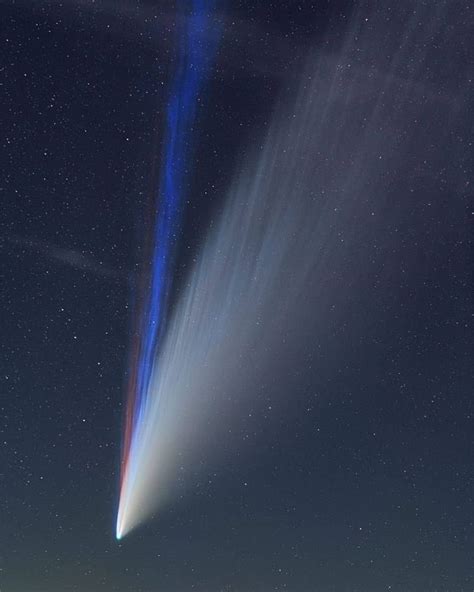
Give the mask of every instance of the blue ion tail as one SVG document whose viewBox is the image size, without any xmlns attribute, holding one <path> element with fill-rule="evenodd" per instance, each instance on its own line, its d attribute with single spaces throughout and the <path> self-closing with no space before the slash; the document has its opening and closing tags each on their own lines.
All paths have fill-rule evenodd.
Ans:
<svg viewBox="0 0 474 592">
<path fill-rule="evenodd" d="M 182 207 L 185 191 L 186 173 L 190 166 L 190 147 L 195 142 L 194 131 L 200 94 L 210 75 L 218 43 L 220 28 L 213 17 L 214 0 L 193 0 L 183 3 L 183 24 L 180 34 L 176 71 L 170 87 L 166 113 L 160 185 L 157 197 L 157 211 L 153 227 L 150 275 L 144 283 L 145 288 L 138 298 L 141 308 L 136 322 L 135 339 L 131 349 L 131 364 L 128 391 L 121 464 L 119 509 L 117 520 L 116 537 L 119 541 L 133 525 L 133 518 L 125 509 L 133 506 L 134 489 L 129 476 L 135 473 L 140 459 L 130 451 L 141 449 L 138 442 L 141 426 L 146 416 L 150 382 L 160 338 L 164 324 L 167 289 L 171 282 L 171 268 L 176 238 L 179 232 Z"/>
</svg>

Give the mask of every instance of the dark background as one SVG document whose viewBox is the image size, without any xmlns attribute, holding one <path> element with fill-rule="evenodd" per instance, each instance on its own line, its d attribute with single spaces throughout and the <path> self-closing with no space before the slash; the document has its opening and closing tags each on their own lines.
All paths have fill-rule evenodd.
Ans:
<svg viewBox="0 0 474 592">
<path fill-rule="evenodd" d="M 367 299 L 370 316 L 361 320 L 364 333 L 359 342 L 345 344 L 345 357 L 317 369 L 305 364 L 297 375 L 302 393 L 277 429 L 260 426 L 259 448 L 250 460 L 238 457 L 211 475 L 207 484 L 118 545 L 114 537 L 122 420 L 133 288 L 158 178 L 163 109 L 176 51 L 174 32 L 179 15 L 171 2 L 0 2 L 2 53 L 1 229 L 0 486 L 0 589 L 4 592 L 249 590 L 340 591 L 465 591 L 474 589 L 474 540 L 471 342 L 469 333 L 471 284 L 466 183 L 473 171 L 469 161 L 463 162 L 463 190 L 451 183 L 417 187 L 412 214 L 398 241 L 390 240 L 390 254 L 397 267 Z M 350 2 L 280 2 L 228 2 L 221 10 L 223 36 L 214 75 L 203 104 L 176 268 L 177 285 L 217 208 L 245 146 L 266 129 L 275 100 L 309 47 L 336 47 L 354 8 Z M 429 191 L 434 197 L 430 212 L 420 205 Z M 462 26 L 470 12 L 455 2 Z M 445 31 L 456 43 L 456 21 Z M 453 63 L 452 90 L 462 62 Z M 458 135 L 467 137 L 470 121 L 466 118 Z M 444 168 L 452 165 L 448 146 Z"/>
</svg>

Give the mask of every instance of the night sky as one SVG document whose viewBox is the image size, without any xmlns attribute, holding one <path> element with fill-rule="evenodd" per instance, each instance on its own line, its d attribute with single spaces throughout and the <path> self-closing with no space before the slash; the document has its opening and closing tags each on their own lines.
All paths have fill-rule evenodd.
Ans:
<svg viewBox="0 0 474 592">
<path fill-rule="evenodd" d="M 466 592 L 474 590 L 474 470 L 472 344 L 472 257 L 469 222 L 472 217 L 472 59 L 473 9 L 464 1 L 216 1 L 209 14 L 220 36 L 207 80 L 200 91 L 191 133 L 182 140 L 188 151 L 179 228 L 171 240 L 172 262 L 167 272 L 167 319 L 172 318 L 193 280 L 192 271 L 212 228 L 223 226 L 221 238 L 231 251 L 245 251 L 247 236 L 226 228 L 221 216 L 236 189 L 234 216 L 250 210 L 242 174 L 267 179 L 265 208 L 254 205 L 261 234 L 284 199 L 276 189 L 284 183 L 289 209 L 272 227 L 272 246 L 263 262 L 277 279 L 264 316 L 246 315 L 241 334 L 248 359 L 240 353 L 224 395 L 222 375 L 211 386 L 228 405 L 219 413 L 196 393 L 196 406 L 207 407 L 211 446 L 224 452 L 209 456 L 203 443 L 176 420 L 175 434 L 201 453 L 198 474 L 183 471 L 178 494 L 119 542 L 115 536 L 126 401 L 139 305 L 150 274 L 150 241 L 162 202 L 159 189 L 166 144 L 166 108 L 177 66 L 181 31 L 189 18 L 189 2 L 115 0 L 0 1 L 1 56 L 0 309 L 0 592 L 381 592 Z M 270 166 L 272 149 L 286 155 L 288 166 Z M 276 263 L 271 256 L 286 239 L 290 253 Z M 224 356 L 241 335 L 222 335 Z M 302 247 L 297 241 L 298 228 L 315 230 Z M 236 262 L 222 272 L 246 281 Z"/>
</svg>

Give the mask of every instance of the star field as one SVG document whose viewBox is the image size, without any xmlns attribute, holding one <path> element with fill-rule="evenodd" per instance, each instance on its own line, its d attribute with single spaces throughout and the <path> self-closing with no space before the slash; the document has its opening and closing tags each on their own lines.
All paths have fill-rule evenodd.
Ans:
<svg viewBox="0 0 474 592">
<path fill-rule="evenodd" d="M 5 2 L 1 4 L 2 88 L 0 283 L 0 589 L 4 592 L 251 592 L 466 592 L 474 588 L 472 553 L 474 542 L 472 403 L 472 260 L 469 225 L 472 169 L 470 128 L 472 8 L 462 2 L 353 3 L 225 2 L 215 8 L 223 36 L 193 125 L 194 149 L 183 184 L 183 215 L 170 272 L 169 312 L 178 318 L 194 274 L 211 295 L 202 299 L 203 325 L 222 302 L 219 280 L 228 273 L 238 294 L 250 295 L 242 310 L 254 312 L 250 283 L 243 285 L 247 261 L 242 254 L 238 270 L 223 264 L 204 274 L 209 236 L 217 236 L 228 262 L 243 243 L 245 225 L 225 226 L 221 220 L 258 222 L 254 237 L 278 237 L 263 257 L 265 274 L 279 287 L 254 315 L 230 317 L 235 340 L 222 339 L 222 353 L 234 346 L 227 382 L 215 380 L 227 404 L 207 417 L 209 432 L 189 445 L 201 455 L 193 468 L 173 457 L 174 497 L 120 543 L 115 538 L 126 392 L 139 281 L 147 264 L 147 244 L 162 162 L 167 99 L 178 55 L 179 2 Z M 287 254 L 277 261 L 280 242 L 289 228 Z M 279 302 L 291 321 L 278 325 Z M 236 216 L 237 204 L 245 204 L 247 218 Z"/>
</svg>

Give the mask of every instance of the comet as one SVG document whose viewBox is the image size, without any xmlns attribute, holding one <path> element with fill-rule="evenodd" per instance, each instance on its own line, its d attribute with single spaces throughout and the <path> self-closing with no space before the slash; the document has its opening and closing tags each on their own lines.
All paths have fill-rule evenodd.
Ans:
<svg viewBox="0 0 474 592">
<path fill-rule="evenodd" d="M 406 175 L 416 157 L 432 144 L 428 131 L 425 136 L 413 122 L 438 109 L 438 97 L 425 92 L 423 73 L 429 74 L 429 54 L 420 52 L 414 65 L 410 43 L 400 47 L 398 30 L 388 12 L 377 12 L 378 25 L 366 26 L 366 14 L 362 10 L 335 55 L 312 51 L 277 104 L 264 135 L 252 138 L 226 192 L 220 213 L 210 224 L 163 332 L 158 324 L 166 292 L 165 277 L 169 268 L 169 253 L 174 222 L 158 219 L 158 237 L 168 237 L 156 251 L 151 288 L 154 300 L 146 309 L 131 383 L 117 529 L 119 539 L 189 492 L 192 484 L 206 483 L 209 470 L 247 452 L 250 463 L 257 450 L 258 433 L 272 420 L 282 424 L 302 381 L 297 378 L 302 367 L 316 375 L 321 366 L 335 363 L 335 376 L 344 366 L 343 346 L 348 337 L 357 341 L 359 318 L 352 314 L 356 300 L 367 324 L 371 313 L 360 304 L 367 289 L 374 289 L 375 279 L 367 280 L 370 269 L 385 269 L 374 238 L 374 220 L 383 220 L 394 194 L 389 180 Z M 174 176 L 170 154 L 164 164 L 164 197 L 168 199 L 168 187 L 182 187 Z M 388 68 L 383 55 L 373 51 L 373 30 L 395 57 Z M 399 200 L 397 217 L 411 216 L 410 200 Z M 172 99 L 168 124 L 172 138 L 177 120 Z M 166 150 L 181 153 L 178 133 Z M 399 23 L 401 29 L 410 25 L 408 13 Z M 180 96 L 182 74 L 172 96 Z M 177 206 L 173 201 L 166 211 L 176 214 Z"/>
</svg>

